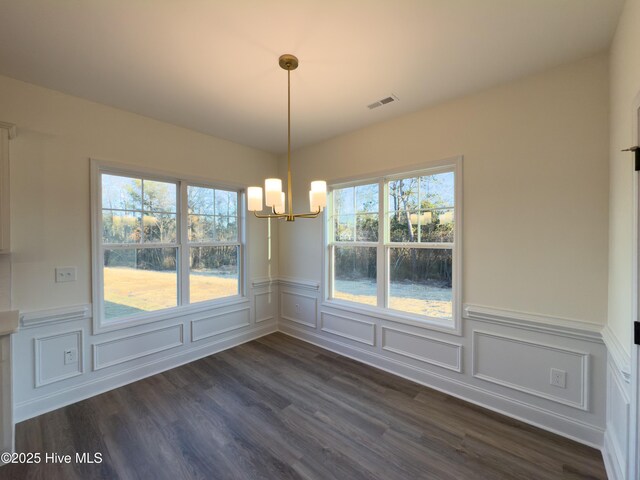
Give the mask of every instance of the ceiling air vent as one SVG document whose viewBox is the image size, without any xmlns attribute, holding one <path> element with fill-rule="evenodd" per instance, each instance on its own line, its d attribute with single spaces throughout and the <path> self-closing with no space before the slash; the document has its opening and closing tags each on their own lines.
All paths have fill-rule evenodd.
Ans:
<svg viewBox="0 0 640 480">
<path fill-rule="evenodd" d="M 397 96 L 393 95 L 388 97 L 387 97 L 368 105 L 368 109 L 374 109 L 381 106 L 398 100 Z"/>
</svg>

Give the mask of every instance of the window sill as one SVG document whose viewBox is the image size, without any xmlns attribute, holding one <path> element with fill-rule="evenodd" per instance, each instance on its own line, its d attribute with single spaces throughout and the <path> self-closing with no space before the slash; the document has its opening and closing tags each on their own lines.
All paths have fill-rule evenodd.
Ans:
<svg viewBox="0 0 640 480">
<path fill-rule="evenodd" d="M 378 319 L 417 327 L 430 330 L 438 331 L 458 336 L 462 335 L 460 327 L 461 322 L 458 320 L 446 320 L 419 316 L 394 310 L 364 305 L 342 300 L 332 299 L 328 299 L 322 302 L 321 307 L 334 309 L 356 314 L 369 316 Z"/>
<path fill-rule="evenodd" d="M 146 324 L 159 322 L 185 316 L 212 310 L 241 305 L 250 306 L 250 298 L 238 295 L 235 296 L 212 300 L 150 312 L 115 320 L 105 320 L 101 318 L 97 312 L 94 312 L 94 322 L 93 329 L 95 334 L 110 332 Z"/>
</svg>

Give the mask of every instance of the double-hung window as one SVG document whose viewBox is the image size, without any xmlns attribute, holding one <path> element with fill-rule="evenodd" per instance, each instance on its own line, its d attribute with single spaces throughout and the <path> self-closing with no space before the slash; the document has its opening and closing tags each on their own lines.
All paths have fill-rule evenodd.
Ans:
<svg viewBox="0 0 640 480">
<path fill-rule="evenodd" d="M 94 198 L 94 301 L 98 327 L 106 327 L 141 321 L 151 321 L 171 309 L 197 303 L 242 296 L 242 263 L 243 251 L 240 216 L 241 190 L 211 184 L 195 184 L 183 179 L 143 174 L 119 168 L 112 168 L 93 163 L 94 187 L 97 193 Z"/>
<path fill-rule="evenodd" d="M 333 185 L 330 190 L 327 236 L 328 299 L 338 304 L 373 307 L 395 317 L 428 322 L 451 328 L 456 327 L 460 312 L 460 238 L 461 160 L 457 159 L 427 168 Z"/>
</svg>

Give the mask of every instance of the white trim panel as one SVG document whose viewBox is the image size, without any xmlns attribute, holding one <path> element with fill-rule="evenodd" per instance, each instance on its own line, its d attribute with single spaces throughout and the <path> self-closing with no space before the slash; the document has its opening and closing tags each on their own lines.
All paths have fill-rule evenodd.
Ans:
<svg viewBox="0 0 640 480">
<path fill-rule="evenodd" d="M 95 371 L 121 364 L 133 360 L 151 355 L 180 346 L 184 344 L 183 327 L 183 323 L 178 324 L 146 331 L 133 335 L 129 335 L 120 337 L 103 342 L 93 344 L 93 370 Z"/>
<path fill-rule="evenodd" d="M 459 376 L 453 377 L 445 371 L 441 373 L 431 370 L 421 369 L 402 361 L 371 351 L 331 339 L 324 335 L 311 331 L 298 328 L 292 325 L 284 325 L 279 329 L 283 333 L 388 372 L 418 383 L 504 415 L 511 417 L 590 446 L 600 449 L 603 441 L 604 429 L 597 426 L 546 408 L 531 404 L 510 396 L 469 383 L 467 379 Z"/>
<path fill-rule="evenodd" d="M 254 322 L 257 324 L 275 319 L 275 310 L 277 310 L 277 295 L 271 290 L 267 290 L 266 292 L 254 293 Z M 262 299 L 266 297 L 266 301 Z"/>
<path fill-rule="evenodd" d="M 35 388 L 64 380 L 84 374 L 83 335 L 83 329 L 76 329 L 74 330 L 60 332 L 50 335 L 34 337 L 34 342 Z M 71 343 L 64 341 L 66 337 L 72 337 L 73 346 L 76 350 L 76 362 L 69 365 L 64 365 L 64 349 L 71 347 Z M 62 373 L 47 376 L 47 372 L 56 367 Z M 47 343 L 54 344 L 49 351 L 47 348 Z M 61 348 L 61 344 L 66 346 Z"/>
<path fill-rule="evenodd" d="M 614 365 L 626 383 L 630 383 L 631 373 L 631 356 L 626 351 L 608 324 L 602 330 L 602 337 L 610 355 Z"/>
<path fill-rule="evenodd" d="M 589 411 L 589 354 L 543 343 L 530 341 L 516 337 L 475 330 L 472 335 L 473 352 L 472 371 L 473 377 L 531 395 L 586 411 Z M 558 368 L 566 372 L 567 380 L 566 388 L 550 386 L 550 368 Z M 494 344 L 485 348 L 481 342 L 483 338 Z M 554 387 L 559 393 L 553 394 Z M 538 349 L 538 354 L 530 355 Z M 533 365 L 533 359 L 537 360 L 537 364 Z M 514 368 L 516 361 L 518 368 Z M 523 372 L 530 373 L 523 376 Z"/>
<path fill-rule="evenodd" d="M 249 307 L 245 307 L 218 313 L 211 315 L 205 315 L 191 321 L 191 341 L 196 342 L 208 338 L 216 336 L 241 328 L 246 327 L 250 325 Z"/>
<path fill-rule="evenodd" d="M 317 329 L 317 296 L 304 294 L 287 290 L 281 290 L 280 295 L 280 310 L 281 308 L 280 318 L 307 327 Z"/>
<path fill-rule="evenodd" d="M 214 342 L 198 345 L 185 350 L 179 350 L 156 359 L 151 359 L 141 364 L 133 365 L 128 368 L 120 369 L 105 375 L 94 377 L 82 383 L 68 386 L 37 397 L 32 397 L 15 405 L 15 419 L 16 423 L 117 388 L 196 360 L 275 332 L 275 328 L 271 326 L 265 326 L 222 338 Z"/>
<path fill-rule="evenodd" d="M 383 350 L 393 353 L 425 363 L 458 372 L 462 372 L 462 345 L 441 340 L 436 338 L 386 326 L 381 326 L 382 334 L 381 345 Z"/>
<path fill-rule="evenodd" d="M 603 457 L 608 476 L 612 480 L 627 480 L 628 457 L 627 453 L 630 439 L 630 404 L 629 385 L 617 365 L 610 350 L 607 365 L 607 394 L 606 417 L 606 429 L 603 450 Z"/>
<path fill-rule="evenodd" d="M 74 306 L 54 308 L 29 312 L 24 312 L 20 314 L 21 328 L 25 329 L 37 327 L 50 324 L 56 324 L 91 318 L 92 309 L 91 304 L 83 304 Z"/>
<path fill-rule="evenodd" d="M 558 317 L 521 312 L 467 304 L 464 308 L 464 318 L 496 324 L 515 327 L 519 329 L 532 331 L 599 343 L 603 342 L 601 333 L 602 325 Z"/>
<path fill-rule="evenodd" d="M 352 317 L 340 315 L 322 311 L 320 317 L 320 327 L 321 331 L 371 346 L 375 346 L 376 342 L 375 327 L 375 323 L 362 320 Z"/>
</svg>

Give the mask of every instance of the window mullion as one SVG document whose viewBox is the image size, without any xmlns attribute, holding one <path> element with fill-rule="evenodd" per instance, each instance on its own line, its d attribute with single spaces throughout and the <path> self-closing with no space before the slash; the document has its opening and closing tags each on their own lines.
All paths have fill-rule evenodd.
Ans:
<svg viewBox="0 0 640 480">
<path fill-rule="evenodd" d="M 378 185 L 378 243 L 376 252 L 377 270 L 376 280 L 377 282 L 377 307 L 386 307 L 386 280 L 387 270 L 385 248 L 384 248 L 386 232 L 386 209 L 387 211 L 386 198 L 387 198 L 385 184 L 384 180 L 379 180 Z"/>
<path fill-rule="evenodd" d="M 177 220 L 179 231 L 179 240 L 180 248 L 178 249 L 180 254 L 180 259 L 178 268 L 179 273 L 180 305 L 190 304 L 189 271 L 190 267 L 189 263 L 190 255 L 190 250 L 188 242 L 188 194 L 186 182 L 181 181 L 179 184 L 179 206 L 178 210 L 180 213 Z"/>
</svg>

